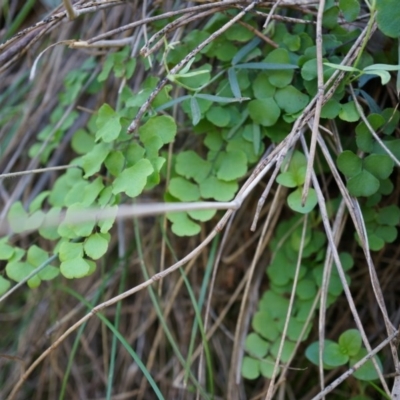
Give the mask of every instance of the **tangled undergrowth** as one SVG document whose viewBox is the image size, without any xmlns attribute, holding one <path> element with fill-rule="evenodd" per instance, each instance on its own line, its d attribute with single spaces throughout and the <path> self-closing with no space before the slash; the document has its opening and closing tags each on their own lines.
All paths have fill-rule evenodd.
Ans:
<svg viewBox="0 0 400 400">
<path fill-rule="evenodd" d="M 213 399 L 294 399 L 349 398 L 359 400 L 400 397 L 397 338 L 400 319 L 397 302 L 398 228 L 400 220 L 398 170 L 400 155 L 398 96 L 400 90 L 398 48 L 400 5 L 394 0 L 171 1 L 143 1 L 107 0 L 92 2 L 6 1 L 0 7 L 0 96 L 1 178 L 0 299 L 1 305 L 0 398 L 15 399 Z"/>
</svg>

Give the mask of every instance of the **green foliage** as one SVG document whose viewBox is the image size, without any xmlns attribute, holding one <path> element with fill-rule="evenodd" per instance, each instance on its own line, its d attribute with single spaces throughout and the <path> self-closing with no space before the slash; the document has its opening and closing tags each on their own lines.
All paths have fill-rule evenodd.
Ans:
<svg viewBox="0 0 400 400">
<path fill-rule="evenodd" d="M 250 333 L 246 341 L 246 350 L 248 355 L 242 365 L 242 375 L 249 379 L 254 379 L 260 376 L 271 377 L 272 367 L 263 369 L 259 366 L 262 361 L 269 365 L 274 363 L 289 305 L 288 297 L 292 290 L 297 263 L 298 251 L 302 247 L 302 257 L 298 282 L 295 293 L 295 300 L 284 344 L 284 352 L 282 356 L 282 362 L 286 362 L 293 354 L 295 342 L 306 340 L 312 325 L 306 325 L 307 318 L 316 312 L 311 308 L 319 287 L 321 288 L 325 254 L 325 235 L 314 227 L 308 225 L 303 240 L 302 235 L 303 228 L 301 223 L 303 216 L 297 214 L 292 218 L 279 224 L 270 245 L 273 255 L 272 259 L 266 270 L 270 283 L 270 289 L 265 292 L 259 302 L 258 309 L 252 320 L 252 327 L 255 332 Z M 328 288 L 328 304 L 332 304 L 342 292 L 343 288 L 337 270 L 333 267 Z M 345 271 L 349 271 L 354 263 L 349 253 L 341 253 L 340 257 L 342 265 Z M 294 165 L 302 165 L 306 157 L 297 151 L 290 162 Z M 351 337 L 344 336 L 341 343 L 343 346 L 347 346 L 347 342 L 351 342 Z M 346 272 L 346 280 L 350 280 Z"/>
<path fill-rule="evenodd" d="M 400 15 L 400 4 L 395 0 L 376 0 L 377 19 L 377 23 L 380 30 L 387 36 L 394 38 L 400 37 L 400 28 L 398 22 Z"/>
<path fill-rule="evenodd" d="M 291 132 L 294 122 L 318 92 L 318 73 L 314 30 L 305 24 L 293 24 L 289 31 L 284 23 L 275 20 L 267 34 L 278 47 L 263 42 L 244 26 L 236 25 L 223 33 L 204 48 L 177 73 L 171 73 L 172 68 L 232 17 L 233 12 L 215 14 L 201 30 L 193 29 L 177 43 L 165 43 L 165 48 L 153 58 L 164 65 L 169 82 L 154 99 L 133 136 L 126 134 L 128 125 L 159 83 L 159 77 L 149 69 L 148 76 L 135 94 L 130 88 L 138 85 L 124 85 L 114 103 L 100 105 L 83 127 L 76 129 L 79 113 L 72 107 L 83 94 L 91 94 L 108 87 L 109 82 L 131 81 L 138 63 L 149 62 L 132 56 L 130 47 L 109 54 L 100 61 L 102 68 L 94 82 L 93 77 L 100 60 L 90 59 L 65 76 L 56 107 L 50 114 L 46 126 L 37 134 L 37 141 L 29 150 L 29 157 L 37 157 L 44 166 L 68 134 L 72 135 L 71 147 L 76 156 L 69 162 L 73 167 L 60 174 L 50 189 L 39 194 L 28 204 L 16 200 L 10 209 L 7 218 L 13 234 L 36 228 L 41 237 L 50 241 L 54 251 L 48 252 L 35 244 L 24 250 L 13 244 L 12 236 L 0 239 L 0 260 L 4 260 L 6 278 L 18 282 L 25 281 L 33 288 L 60 275 L 70 279 L 85 277 L 95 271 L 96 261 L 107 255 L 115 217 L 102 221 L 79 221 L 76 216 L 84 215 L 88 208 L 117 210 L 118 206 L 154 188 L 161 190 L 166 202 L 229 201 L 234 198 L 243 179 L 260 159 L 267 146 L 280 143 Z M 371 250 L 381 250 L 385 244 L 395 242 L 400 221 L 400 208 L 394 204 L 382 204 L 381 200 L 394 190 L 392 175 L 395 163 L 376 139 L 376 134 L 396 158 L 400 160 L 400 141 L 394 133 L 398 127 L 400 112 L 391 108 L 386 108 L 369 94 L 365 83 L 378 76 L 382 85 L 390 84 L 392 75 L 400 70 L 397 60 L 386 54 L 377 56 L 365 50 L 353 66 L 340 65 L 349 48 L 359 34 L 359 29 L 347 29 L 342 22 L 350 23 L 359 19 L 361 8 L 360 0 L 326 1 L 323 19 L 323 75 L 325 82 L 336 70 L 347 71 L 371 127 L 364 122 L 345 84 L 340 85 L 321 111 L 322 123 L 331 120 L 336 127 L 343 151 L 337 155 L 337 166 L 345 178 L 350 196 L 359 197 Z M 294 290 L 295 301 L 284 341 L 281 362 L 286 363 L 293 355 L 296 341 L 306 341 L 311 328 L 305 321 L 316 314 L 311 306 L 323 282 L 326 239 L 320 228 L 320 217 L 315 209 L 318 197 L 312 187 L 304 205 L 302 195 L 307 167 L 306 157 L 298 150 L 289 149 L 275 182 L 290 189 L 286 204 L 293 213 L 279 222 L 268 247 L 273 255 L 266 268 L 269 286 L 262 296 L 252 320 L 252 331 L 246 339 L 242 371 L 244 378 L 271 377 L 281 339 L 300 249 L 302 253 L 298 284 Z M 336 342 L 326 340 L 323 358 L 326 369 L 355 364 L 365 353 L 358 331 L 350 330 L 343 333 Z M 200 234 L 202 224 L 214 218 L 216 210 L 167 213 L 172 232 L 179 237 Z M 376 2 L 378 27 L 386 36 L 400 37 L 397 21 L 400 13 L 399 2 L 392 0 L 370 1 L 372 14 Z M 344 290 L 337 270 L 333 266 L 328 287 L 328 305 L 332 305 Z M 377 377 L 369 362 L 354 374 L 355 378 L 370 381 Z M 353 260 L 349 253 L 340 253 L 348 284 Z M 314 343 L 307 348 L 306 355 L 312 363 L 318 364 L 318 344 Z M 10 281 L 0 275 L 0 295 L 9 289 Z M 45 222 L 58 219 L 62 211 L 64 215 L 58 226 L 44 226 Z M 251 14 L 243 18 L 249 26 L 258 27 Z M 327 203 L 332 216 L 336 210 L 337 198 Z M 303 239 L 302 218 L 309 218 Z M 177 98 L 170 97 L 178 86 L 181 93 Z M 314 169 L 316 173 L 326 172 L 323 165 Z M 177 109 L 181 113 L 177 121 L 172 117 Z M 176 140 L 170 154 L 165 151 Z"/>
<path fill-rule="evenodd" d="M 290 193 L 287 199 L 288 204 L 291 209 L 302 214 L 306 214 L 312 211 L 317 203 L 317 196 L 315 191 L 312 187 L 309 191 L 308 196 L 304 204 L 302 204 L 302 186 L 304 182 L 307 168 L 307 161 L 305 157 L 302 153 L 295 151 L 289 162 L 289 157 L 286 158 L 282 164 L 281 169 L 282 172 L 277 176 L 277 182 L 282 185 L 291 188 L 298 188 L 291 193 Z"/>
<path fill-rule="evenodd" d="M 325 370 L 348 364 L 352 366 L 368 354 L 367 353 L 366 349 L 362 347 L 362 343 L 361 336 L 358 330 L 354 329 L 350 329 L 342 333 L 339 338 L 338 343 L 330 340 L 325 340 L 324 344 L 323 361 Z M 357 379 L 365 381 L 372 381 L 379 378 L 372 361 L 369 360 L 353 374 Z M 307 347 L 306 356 L 314 365 L 319 365 L 319 342 L 315 342 Z M 375 359 L 382 371 L 382 365 L 377 355 Z"/>
</svg>

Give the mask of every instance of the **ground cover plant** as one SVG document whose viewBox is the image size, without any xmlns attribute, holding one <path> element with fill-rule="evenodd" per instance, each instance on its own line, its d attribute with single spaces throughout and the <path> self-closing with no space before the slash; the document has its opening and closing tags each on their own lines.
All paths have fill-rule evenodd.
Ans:
<svg viewBox="0 0 400 400">
<path fill-rule="evenodd" d="M 4 333 L 0 341 L 0 397 L 10 399 L 118 398 L 153 399 L 338 398 L 367 399 L 400 397 L 397 345 L 398 227 L 400 220 L 398 173 L 400 151 L 398 98 L 400 91 L 398 43 L 400 7 L 395 0 L 245 1 L 145 1 L 56 2 L 45 0 L 1 4 L 0 84 L 1 174 L 0 303 Z"/>
</svg>

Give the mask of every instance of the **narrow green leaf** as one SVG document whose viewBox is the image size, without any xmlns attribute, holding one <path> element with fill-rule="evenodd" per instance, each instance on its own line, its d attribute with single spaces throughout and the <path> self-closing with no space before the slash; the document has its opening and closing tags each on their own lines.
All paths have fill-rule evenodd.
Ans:
<svg viewBox="0 0 400 400">
<path fill-rule="evenodd" d="M 190 100 L 190 104 L 192 115 L 192 123 L 194 126 L 198 124 L 201 118 L 201 113 L 199 105 L 197 100 L 193 95 Z"/>
<path fill-rule="evenodd" d="M 237 98 L 241 98 L 242 96 L 238 81 L 235 70 L 234 68 L 229 68 L 228 71 L 228 78 L 229 82 L 233 95 Z"/>
<path fill-rule="evenodd" d="M 298 65 L 286 64 L 273 63 L 257 62 L 253 62 L 249 63 L 239 64 L 235 65 L 235 68 L 242 69 L 247 69 L 266 70 L 278 71 L 283 70 L 291 70 L 298 69 Z"/>
</svg>

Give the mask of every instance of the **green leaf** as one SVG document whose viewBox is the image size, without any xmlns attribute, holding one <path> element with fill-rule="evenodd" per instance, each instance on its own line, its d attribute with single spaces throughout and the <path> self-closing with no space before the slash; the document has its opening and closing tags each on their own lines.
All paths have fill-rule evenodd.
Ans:
<svg viewBox="0 0 400 400">
<path fill-rule="evenodd" d="M 400 222 L 400 208 L 396 205 L 393 204 L 386 207 L 380 209 L 378 213 L 377 220 L 378 223 L 387 225 L 394 226 L 398 225 Z M 0 251 L 0 255 L 2 253 L 1 249 Z"/>
<path fill-rule="evenodd" d="M 35 267 L 26 262 L 14 261 L 7 263 L 6 268 L 6 272 L 8 277 L 14 281 L 19 282 L 23 280 L 30 274 L 35 270 Z M 30 279 L 31 282 L 30 287 L 35 287 L 40 284 L 40 280 L 36 275 Z"/>
<path fill-rule="evenodd" d="M 280 333 L 270 313 L 263 311 L 258 311 L 254 316 L 252 320 L 252 326 L 254 330 L 264 338 L 271 342 L 275 341 L 278 337 Z"/>
<path fill-rule="evenodd" d="M 388 155 L 378 154 L 372 154 L 368 156 L 363 160 L 363 167 L 377 178 L 380 179 L 385 179 L 389 177 L 393 171 L 394 163 L 392 159 Z"/>
<path fill-rule="evenodd" d="M 190 150 L 188 151 L 183 151 L 178 154 L 176 158 L 176 162 L 175 167 L 176 172 L 181 175 L 188 179 L 194 179 L 197 183 L 201 183 L 209 174 L 211 170 L 212 165 L 210 161 L 205 160 L 198 155 L 194 150 Z"/>
<path fill-rule="evenodd" d="M 48 253 L 42 249 L 35 245 L 31 245 L 27 253 L 27 261 L 32 265 L 36 267 L 38 267 L 47 261 L 49 257 Z"/>
<path fill-rule="evenodd" d="M 96 125 L 98 129 L 96 133 L 96 141 L 102 140 L 107 143 L 114 141 L 119 135 L 121 131 L 122 127 L 120 121 L 120 115 L 114 111 L 112 107 L 105 103 L 100 107 L 96 121 Z"/>
<path fill-rule="evenodd" d="M 215 199 L 217 201 L 230 201 L 234 196 L 238 188 L 238 185 L 236 181 L 229 182 L 220 180 L 214 176 L 210 176 L 200 183 L 200 193 L 202 197 L 206 199 L 211 198 Z"/>
<path fill-rule="evenodd" d="M 122 171 L 123 168 L 125 164 L 125 159 L 122 152 L 120 151 L 111 151 L 106 158 L 104 162 L 106 167 L 110 173 L 114 176 L 118 176 Z"/>
<path fill-rule="evenodd" d="M 79 203 L 75 203 L 70 206 L 67 210 L 66 216 L 64 220 L 59 227 L 58 232 L 60 235 L 72 239 L 79 237 L 84 237 L 89 236 L 92 232 L 95 225 L 95 219 L 83 222 L 76 222 L 76 215 L 85 215 L 86 207 Z M 65 230 L 65 232 L 62 231 Z"/>
<path fill-rule="evenodd" d="M 98 226 L 100 227 L 100 232 L 104 234 L 108 232 L 110 230 L 114 223 L 118 211 L 118 207 L 119 206 L 115 205 L 111 207 L 110 207 L 108 211 L 108 215 L 110 215 L 110 217 L 106 219 L 104 219 L 98 222 Z"/>
<path fill-rule="evenodd" d="M 60 271 L 59 269 L 53 266 L 49 265 L 48 265 L 38 273 L 38 276 L 41 280 L 48 281 L 53 279 L 59 275 Z"/>
<path fill-rule="evenodd" d="M 193 219 L 196 220 L 203 222 L 208 221 L 213 218 L 216 213 L 216 210 L 196 210 L 192 211 L 188 211 L 188 215 Z"/>
<path fill-rule="evenodd" d="M 210 109 L 206 114 L 206 118 L 214 125 L 220 127 L 224 127 L 228 125 L 231 119 L 230 111 L 226 108 L 218 106 L 214 106 L 210 108 Z"/>
<path fill-rule="evenodd" d="M 367 71 L 363 70 L 370 75 L 376 75 L 380 77 L 382 85 L 385 85 L 390 81 L 391 77 L 390 73 L 388 71 L 377 69 L 368 69 Z"/>
<path fill-rule="evenodd" d="M 355 356 L 360 351 L 362 343 L 361 335 L 357 329 L 349 329 L 341 334 L 339 338 L 338 343 L 342 353 L 347 355 L 351 357 Z"/>
<path fill-rule="evenodd" d="M 195 201 L 200 198 L 200 194 L 199 187 L 185 179 L 180 177 L 176 177 L 171 179 L 169 184 L 168 189 L 172 196 L 182 201 Z"/>
<path fill-rule="evenodd" d="M 302 279 L 298 284 L 296 288 L 296 293 L 300 300 L 306 300 L 315 298 L 317 291 L 317 289 L 315 283 L 310 279 Z"/>
<path fill-rule="evenodd" d="M 171 116 L 156 116 L 151 118 L 143 125 L 139 128 L 139 132 L 140 140 L 144 143 L 149 137 L 156 136 L 160 138 L 163 144 L 167 144 L 172 142 L 175 137 L 177 131 L 177 127 L 175 121 Z"/>
<path fill-rule="evenodd" d="M 286 70 L 280 66 L 279 70 L 273 71 L 269 71 L 269 80 L 272 85 L 279 88 L 283 88 L 290 84 L 293 78 L 293 69 Z M 290 64 L 290 59 L 289 52 L 285 49 L 279 48 L 274 50 L 269 53 L 265 60 L 268 63 L 275 63 L 287 65 L 289 67 L 296 68 L 298 67 Z"/>
<path fill-rule="evenodd" d="M 292 172 L 288 171 L 287 171 L 279 174 L 276 179 L 277 180 L 275 181 L 283 186 L 290 188 L 293 188 L 298 186 L 296 179 L 296 177 Z"/>
<path fill-rule="evenodd" d="M 95 180 L 90 183 L 86 183 L 86 185 L 83 190 L 83 197 L 81 200 L 81 204 L 87 207 L 91 206 L 104 188 L 104 186 L 103 181 L 101 177 L 97 177 Z"/>
<path fill-rule="evenodd" d="M 240 98 L 242 97 L 240 87 L 239 85 L 237 76 L 234 68 L 229 68 L 228 71 L 228 78 L 230 86 L 231 89 L 233 94 L 236 98 Z"/>
<path fill-rule="evenodd" d="M 15 249 L 14 251 L 14 247 L 11 246 L 6 243 L 7 238 L 0 240 L 0 260 L 8 260 L 13 256 Z"/>
<path fill-rule="evenodd" d="M 234 151 L 230 151 L 221 154 L 222 160 L 217 172 L 217 178 L 224 181 L 231 181 L 239 178 L 245 175 L 247 171 L 247 159 L 245 153 L 239 150 Z"/>
<path fill-rule="evenodd" d="M 185 212 L 179 212 L 175 213 L 167 213 L 167 217 L 172 223 L 172 232 L 178 236 L 192 236 L 200 233 L 201 228 L 198 224 L 191 220 Z"/>
<path fill-rule="evenodd" d="M 260 374 L 260 362 L 257 360 L 253 358 L 246 356 L 243 359 L 243 361 L 241 371 L 242 376 L 246 379 L 248 379 L 252 380 L 258 378 Z"/>
<path fill-rule="evenodd" d="M 268 73 L 263 71 L 258 74 L 252 84 L 252 86 L 255 98 L 261 100 L 273 97 L 274 94 L 276 89 L 275 88 L 269 81 L 268 77 Z"/>
<path fill-rule="evenodd" d="M 48 227 L 39 229 L 39 234 L 44 238 L 50 240 L 54 240 L 60 237 L 57 231 L 58 227 L 56 226 L 51 226 L 51 225 Z M 54 207 L 49 210 L 45 217 L 45 221 L 49 222 L 51 224 L 58 220 L 61 211 L 61 207 Z"/>
<path fill-rule="evenodd" d="M 339 8 L 335 6 L 324 11 L 322 23 L 324 28 L 332 29 L 336 27 L 338 23 L 339 12 Z"/>
<path fill-rule="evenodd" d="M 359 120 L 360 116 L 356 107 L 355 103 L 351 100 L 350 102 L 343 104 L 340 112 L 339 113 L 339 118 L 344 121 L 351 122 L 355 122 Z"/>
<path fill-rule="evenodd" d="M 87 275 L 90 270 L 90 266 L 86 260 L 85 261 L 82 257 L 78 257 L 73 259 L 69 259 L 61 263 L 60 268 L 62 275 L 69 279 L 77 278 L 81 278 Z"/>
<path fill-rule="evenodd" d="M 268 357 L 264 359 L 259 361 L 259 368 L 262 375 L 267 378 L 271 379 L 273 376 L 275 362 L 272 357 Z M 280 367 L 278 367 L 277 371 L 278 375 L 280 371 Z"/>
<path fill-rule="evenodd" d="M 102 164 L 106 158 L 110 151 L 110 145 L 106 143 L 101 142 L 101 143 L 96 144 L 90 152 L 86 154 L 82 157 L 82 167 L 85 172 L 84 178 L 88 178 L 96 173 L 100 170 Z"/>
<path fill-rule="evenodd" d="M 319 342 L 314 342 L 308 346 L 305 353 L 307 359 L 317 366 L 319 365 Z M 324 343 L 324 354 L 327 346 L 331 344 L 335 344 L 336 343 L 330 340 L 325 340 Z M 324 365 L 324 369 L 328 366 Z"/>
<path fill-rule="evenodd" d="M 359 173 L 353 176 L 349 179 L 347 183 L 347 187 L 351 195 L 357 197 L 362 197 L 360 196 L 368 197 L 372 195 L 378 191 L 380 184 L 378 179 L 369 172 L 364 170 Z"/>
<path fill-rule="evenodd" d="M 83 256 L 83 243 L 75 243 L 67 241 L 62 243 L 59 248 L 59 255 L 60 261 L 64 261 L 73 259 L 78 258 Z"/>
<path fill-rule="evenodd" d="M 0 274 L 0 295 L 2 295 L 8 291 L 11 285 L 11 283 L 6 279 L 2 276 Z"/>
<path fill-rule="evenodd" d="M 325 62 L 324 65 L 329 67 L 335 69 L 347 72 L 355 72 L 360 73 L 361 71 L 357 68 L 350 66 L 343 65 L 331 63 Z"/>
<path fill-rule="evenodd" d="M 345 364 L 349 361 L 349 357 L 347 354 L 343 354 L 339 345 L 340 344 L 334 343 L 328 343 L 324 349 L 323 362 L 332 367 L 335 367 L 340 366 Z"/>
<path fill-rule="evenodd" d="M 125 151 L 125 156 L 127 164 L 127 166 L 131 166 L 138 162 L 138 161 L 142 159 L 145 153 L 145 149 L 137 143 L 135 142 L 129 145 Z"/>
<path fill-rule="evenodd" d="M 290 114 L 294 114 L 302 110 L 308 105 L 309 97 L 301 92 L 293 86 L 290 85 L 277 90 L 274 97 L 279 107 L 287 113 Z"/>
<path fill-rule="evenodd" d="M 332 98 L 322 107 L 321 114 L 321 118 L 333 119 L 337 117 L 338 116 L 341 109 L 341 105 L 336 99 Z"/>
<path fill-rule="evenodd" d="M 26 222 L 28 215 L 21 203 L 22 202 L 18 201 L 14 203 L 13 203 L 9 210 L 7 217 L 8 221 L 13 232 L 18 233 L 23 232 L 25 228 Z"/>
<path fill-rule="evenodd" d="M 385 241 L 384 242 L 388 243 L 392 243 L 396 240 L 397 236 L 397 228 L 393 226 L 380 226 L 376 228 L 375 232 L 374 232 L 377 237 Z"/>
<path fill-rule="evenodd" d="M 31 203 L 29 206 L 29 212 L 32 213 L 42 208 L 42 204 L 47 197 L 48 197 L 50 193 L 51 192 L 47 190 L 42 192 L 41 192 Z"/>
<path fill-rule="evenodd" d="M 263 339 L 256 333 L 250 333 L 247 337 L 245 341 L 245 350 L 251 355 L 253 355 L 261 358 L 266 356 L 268 352 L 270 346 L 268 342 Z"/>
<path fill-rule="evenodd" d="M 363 163 L 361 159 L 355 154 L 351 151 L 348 150 L 344 151 L 338 156 L 337 161 L 338 168 L 342 173 L 348 177 L 351 177 L 361 172 Z"/>
<path fill-rule="evenodd" d="M 298 188 L 298 189 L 294 191 L 288 196 L 287 201 L 290 208 L 295 211 L 304 214 L 306 214 L 312 211 L 317 203 L 318 202 L 316 193 L 314 189 L 310 187 L 309 191 L 308 196 L 303 207 L 302 204 L 302 188 Z"/>
<path fill-rule="evenodd" d="M 355 20 L 358 16 L 360 12 L 360 1 L 358 0 L 339 0 L 339 7 L 344 17 L 347 22 L 351 22 Z"/>
<path fill-rule="evenodd" d="M 193 95 L 190 99 L 190 104 L 192 116 L 192 123 L 194 126 L 198 124 L 201 118 L 201 112 L 198 101 L 197 100 Z"/>
<path fill-rule="evenodd" d="M 90 236 L 86 239 L 84 243 L 83 248 L 87 256 L 95 260 L 99 259 L 107 252 L 110 235 L 108 234 L 95 233 Z"/>
<path fill-rule="evenodd" d="M 293 353 L 295 349 L 295 343 L 286 340 L 284 343 L 281 356 L 281 361 L 284 363 L 288 362 Z M 273 345 L 270 351 L 272 355 L 276 358 L 278 353 L 278 351 L 280 344 L 280 338 L 278 338 L 278 339 Z"/>
<path fill-rule="evenodd" d="M 400 19 L 400 3 L 396 0 L 376 0 L 376 5 L 377 15 L 376 19 L 379 29 L 387 36 L 394 38 L 400 37 L 400 26 L 398 22 Z"/>
<path fill-rule="evenodd" d="M 372 381 L 378 379 L 378 375 L 373 364 L 372 360 L 368 360 L 364 365 L 354 372 L 353 376 L 358 379 L 364 381 Z M 350 365 L 351 367 L 367 355 L 368 353 L 366 349 L 362 348 L 357 355 L 350 359 Z M 375 356 L 376 361 L 380 370 L 383 370 L 379 357 Z"/>
<path fill-rule="evenodd" d="M 258 99 L 250 101 L 248 105 L 249 114 L 251 118 L 255 123 L 268 127 L 274 125 L 277 121 L 280 115 L 280 109 L 276 103 L 271 97 L 266 99 L 260 100 Z"/>
<path fill-rule="evenodd" d="M 129 196 L 133 198 L 141 194 L 146 184 L 148 176 L 153 173 L 154 169 L 151 163 L 148 159 L 141 159 L 133 166 L 124 170 L 115 180 L 113 183 L 113 189 L 112 193 L 116 194 L 124 192 Z"/>
</svg>

